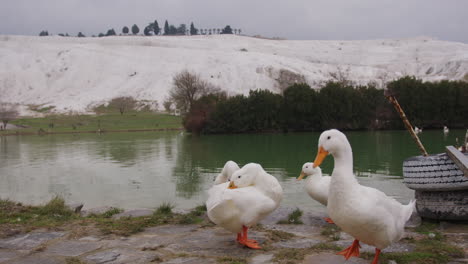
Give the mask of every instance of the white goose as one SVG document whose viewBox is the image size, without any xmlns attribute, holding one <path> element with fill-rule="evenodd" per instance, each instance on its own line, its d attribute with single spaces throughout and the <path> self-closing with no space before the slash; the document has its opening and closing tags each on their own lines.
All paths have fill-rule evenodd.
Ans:
<svg viewBox="0 0 468 264">
<path fill-rule="evenodd" d="M 334 157 L 335 163 L 331 179 L 329 193 L 327 209 L 328 213 L 335 223 L 345 232 L 353 236 L 355 239 L 352 245 L 346 249 L 338 253 L 348 259 L 352 256 L 359 256 L 359 241 L 376 247 L 375 257 L 372 264 L 377 264 L 381 250 L 402 238 L 404 231 L 405 222 L 409 219 L 414 209 L 415 201 L 411 201 L 408 205 L 403 205 L 392 198 L 388 197 L 382 192 L 376 189 L 360 185 L 353 174 L 353 159 L 351 147 L 345 135 L 338 130 L 332 129 L 322 133 L 319 139 L 318 150 L 317 156 L 314 162 L 314 166 L 319 166 L 329 153 Z"/>
<path fill-rule="evenodd" d="M 216 224 L 234 233 L 237 233 L 237 241 L 242 244 L 250 248 L 257 249 L 261 248 L 255 240 L 248 239 L 247 233 L 249 228 L 257 223 L 276 209 L 279 205 L 282 199 L 283 192 L 281 186 L 275 177 L 265 172 L 260 164 L 249 163 L 232 174 L 230 182 L 226 182 L 213 186 L 208 192 L 209 197 L 206 203 L 209 218 Z"/>
<path fill-rule="evenodd" d="M 303 165 L 300 176 L 296 179 L 301 181 L 304 177 L 308 177 L 305 183 L 305 188 L 310 197 L 323 205 L 327 206 L 328 195 L 331 177 L 329 176 L 322 176 L 322 172 L 320 167 L 313 167 L 314 163 L 308 162 Z M 326 217 L 325 220 L 329 223 L 333 223 L 332 219 Z"/>
<path fill-rule="evenodd" d="M 215 186 L 216 185 L 229 181 L 232 174 L 236 171 L 240 169 L 240 168 L 236 162 L 232 161 L 227 161 L 220 174 L 219 173 L 214 182 Z"/>
<path fill-rule="evenodd" d="M 449 128 L 446 126 L 443 127 L 443 132 L 444 134 L 448 134 L 449 132 Z"/>
</svg>

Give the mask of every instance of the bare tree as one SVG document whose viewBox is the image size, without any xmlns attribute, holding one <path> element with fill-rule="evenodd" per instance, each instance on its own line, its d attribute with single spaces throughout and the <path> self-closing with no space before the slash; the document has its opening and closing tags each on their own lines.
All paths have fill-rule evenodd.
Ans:
<svg viewBox="0 0 468 264">
<path fill-rule="evenodd" d="M 184 70 L 176 75 L 173 79 L 173 87 L 170 91 L 169 96 L 171 101 L 175 103 L 176 107 L 181 110 L 184 114 L 188 112 L 193 104 L 193 102 L 202 96 L 210 93 L 214 93 L 220 91 L 220 89 L 205 81 L 200 78 L 197 74 Z"/>
<path fill-rule="evenodd" d="M 0 119 L 2 123 L 1 127 L 0 125 L 0 130 L 5 130 L 8 123 L 9 122 L 14 120 L 19 116 L 19 112 L 17 110 L 15 105 L 7 104 L 0 104 Z"/>
<path fill-rule="evenodd" d="M 165 107 L 166 112 L 170 113 L 172 104 L 174 103 L 168 99 L 163 102 L 164 109 Z"/>
<path fill-rule="evenodd" d="M 123 97 L 117 97 L 112 99 L 109 103 L 109 107 L 113 108 L 117 108 L 121 114 L 122 115 L 127 111 L 132 110 L 135 108 L 136 104 L 136 100 L 132 97 L 127 96 L 127 97 L 121 96 Z"/>
<path fill-rule="evenodd" d="M 349 66 L 344 69 L 340 66 L 338 64 L 336 71 L 334 72 L 330 72 L 328 73 L 330 77 L 331 80 L 336 82 L 342 85 L 343 86 L 347 86 L 352 85 L 355 83 L 351 80 L 350 79 L 350 68 Z"/>
</svg>

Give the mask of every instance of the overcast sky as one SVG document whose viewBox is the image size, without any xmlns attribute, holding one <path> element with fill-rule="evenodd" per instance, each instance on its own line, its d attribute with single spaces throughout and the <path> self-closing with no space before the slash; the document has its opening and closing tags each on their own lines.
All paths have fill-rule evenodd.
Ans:
<svg viewBox="0 0 468 264">
<path fill-rule="evenodd" d="M 341 40 L 387 38 L 401 38 L 421 36 L 433 37 L 441 40 L 458 41 L 468 43 L 468 0 L 462 0 L 0 0 L 0 34 L 38 35 L 41 30 L 48 30 L 50 34 L 67 33 L 74 36 L 80 31 L 87 35 L 106 33 L 107 29 L 114 28 L 119 34 L 123 26 L 139 25 L 141 33 L 144 26 L 156 18 L 161 28 L 167 18 L 169 23 L 177 26 L 182 23 L 189 24 L 193 21 L 197 28 L 221 28 L 229 24 L 233 28 L 241 28 L 243 34 L 253 35 L 258 34 L 270 37 L 281 37 L 291 39 L 330 39 Z"/>
</svg>

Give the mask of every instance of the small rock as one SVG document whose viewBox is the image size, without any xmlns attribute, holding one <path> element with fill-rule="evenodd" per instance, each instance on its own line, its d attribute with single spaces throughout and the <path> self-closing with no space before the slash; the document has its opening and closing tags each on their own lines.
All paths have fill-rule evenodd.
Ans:
<svg viewBox="0 0 468 264">
<path fill-rule="evenodd" d="M 72 257 L 79 256 L 85 253 L 93 251 L 100 248 L 101 244 L 97 242 L 74 241 L 64 241 L 50 246 L 46 249 L 45 253 L 63 256 L 68 256 Z"/>
<path fill-rule="evenodd" d="M 137 209 L 133 210 L 129 210 L 112 216 L 113 219 L 119 219 L 122 217 L 134 217 L 149 216 L 153 214 L 154 212 L 154 210 L 146 209 Z"/>
<path fill-rule="evenodd" d="M 39 232 L 37 233 L 31 233 L 20 235 L 6 239 L 0 240 L 0 248 L 12 249 L 25 250 L 30 250 L 38 246 L 43 243 L 56 238 L 61 237 L 66 233 L 62 232 Z"/>
<path fill-rule="evenodd" d="M 388 264 L 399 264 L 394 260 L 389 260 Z"/>
<path fill-rule="evenodd" d="M 262 254 L 260 255 L 255 256 L 247 263 L 252 264 L 268 264 L 272 263 L 272 260 L 274 256 L 273 254 Z"/>
<path fill-rule="evenodd" d="M 432 239 L 436 237 L 437 236 L 433 233 L 429 233 L 428 236 L 428 237 Z"/>
<path fill-rule="evenodd" d="M 86 257 L 86 260 L 88 260 L 98 264 L 104 263 L 116 260 L 121 254 L 115 251 L 103 251 L 105 252 L 100 252 L 96 254 L 92 255 Z"/>
<path fill-rule="evenodd" d="M 82 208 L 83 208 L 84 204 L 82 203 L 69 203 L 71 204 L 66 204 L 66 208 L 67 207 L 75 213 L 80 213 Z"/>
</svg>

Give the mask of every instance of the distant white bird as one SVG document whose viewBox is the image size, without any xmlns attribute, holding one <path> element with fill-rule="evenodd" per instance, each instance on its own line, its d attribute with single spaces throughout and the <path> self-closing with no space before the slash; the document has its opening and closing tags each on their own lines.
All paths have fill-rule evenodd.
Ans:
<svg viewBox="0 0 468 264">
<path fill-rule="evenodd" d="M 360 185 L 353 173 L 353 157 L 351 145 L 344 134 L 335 129 L 325 131 L 320 135 L 318 147 L 318 152 L 313 166 L 319 166 L 329 153 L 334 157 L 334 167 L 331 179 L 329 192 L 327 209 L 328 213 L 335 223 L 338 226 L 345 232 L 353 236 L 355 239 L 352 245 L 346 249 L 338 253 L 348 259 L 353 256 L 359 256 L 359 241 L 376 247 L 374 260 L 371 264 L 377 264 L 381 250 L 402 238 L 404 233 L 404 227 L 405 223 L 410 217 L 415 207 L 415 201 L 411 201 L 408 205 L 403 205 L 394 199 L 389 197 L 384 193 L 376 189 Z"/>
<path fill-rule="evenodd" d="M 421 127 L 421 129 L 416 126 L 415 125 L 414 132 L 417 134 L 422 133 L 423 129 Z"/>
<path fill-rule="evenodd" d="M 444 134 L 448 134 L 449 132 L 449 128 L 446 126 L 443 127 L 443 132 Z"/>
<path fill-rule="evenodd" d="M 305 177 L 307 177 L 305 184 L 305 188 L 310 197 L 323 205 L 327 206 L 328 196 L 331 177 L 329 176 L 322 176 L 322 172 L 320 167 L 313 167 L 314 163 L 308 162 L 303 165 L 300 175 L 296 180 L 301 180 Z M 333 223 L 332 219 L 326 217 L 325 220 L 329 223 Z"/>
<path fill-rule="evenodd" d="M 219 173 L 214 182 L 215 186 L 216 185 L 230 181 L 230 178 L 234 172 L 240 169 L 240 168 L 236 162 L 232 161 L 227 161 L 224 166 L 220 174 Z"/>
<path fill-rule="evenodd" d="M 248 229 L 257 223 L 276 209 L 277 209 L 282 199 L 283 191 L 281 186 L 275 177 L 264 171 L 260 164 L 249 163 L 233 173 L 230 181 L 215 185 L 208 191 L 208 199 L 206 203 L 208 216 L 214 223 L 234 233 L 237 233 L 237 241 L 241 244 L 253 249 L 261 249 L 257 241 L 248 239 Z"/>
</svg>

